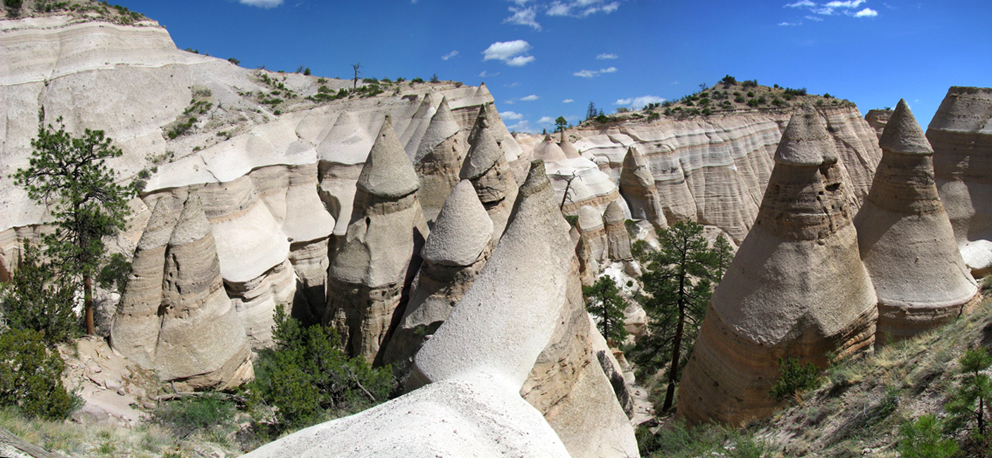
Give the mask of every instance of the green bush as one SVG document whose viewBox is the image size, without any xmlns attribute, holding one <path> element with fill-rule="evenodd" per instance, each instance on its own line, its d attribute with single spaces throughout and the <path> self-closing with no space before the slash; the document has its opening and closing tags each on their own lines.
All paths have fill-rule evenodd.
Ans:
<svg viewBox="0 0 992 458">
<path fill-rule="evenodd" d="M 926 414 L 913 421 L 906 422 L 900 427 L 898 449 L 903 458 L 948 458 L 955 455 L 958 451 L 958 445 L 952 440 L 942 438 L 943 423 L 933 414 Z"/>
<path fill-rule="evenodd" d="M 362 356 L 350 359 L 335 345 L 340 341 L 334 329 L 320 325 L 304 326 L 297 320 L 287 316 L 283 307 L 276 308 L 273 332 L 274 348 L 261 350 L 255 369 L 256 379 L 247 386 L 250 407 L 258 413 L 260 407 L 268 405 L 276 408 L 274 429 L 279 432 L 288 428 L 306 427 L 336 413 L 353 413 L 385 401 L 396 385 L 390 366 L 373 369 Z"/>
<path fill-rule="evenodd" d="M 5 355 L 0 361 L 0 406 L 14 406 L 27 416 L 55 420 L 66 419 L 79 402 L 65 390 L 61 378 L 66 366 L 57 354 L 49 351 L 41 334 L 33 330 L 12 328 L 0 335 L 0 355 Z"/>
<path fill-rule="evenodd" d="M 772 399 L 779 402 L 791 397 L 799 397 L 805 392 L 818 387 L 820 376 L 820 371 L 812 362 L 802 363 L 797 358 L 779 358 L 779 377 L 774 384 L 769 394 Z"/>
<path fill-rule="evenodd" d="M 180 438 L 186 438 L 196 431 L 213 428 L 231 423 L 235 413 L 235 406 L 232 401 L 215 396 L 208 395 L 199 397 L 193 397 L 161 403 L 154 413 L 154 421 L 167 428 L 176 436 Z"/>
<path fill-rule="evenodd" d="M 122 295 L 131 269 L 131 265 L 121 253 L 115 253 L 108 258 L 107 262 L 101 269 L 96 278 L 99 285 L 103 288 L 115 290 Z"/>
<path fill-rule="evenodd" d="M 22 5 L 22 0 L 4 0 L 4 6 L 13 11 L 19 11 Z"/>
<path fill-rule="evenodd" d="M 57 275 L 52 267 L 39 261 L 38 249 L 26 243 L 24 243 L 20 268 L 14 272 L 11 282 L 0 286 L 0 307 L 10 329 L 27 329 L 35 331 L 47 343 L 51 346 L 59 342 L 67 342 L 79 333 L 78 316 L 72 311 L 74 290 L 70 282 Z"/>
</svg>

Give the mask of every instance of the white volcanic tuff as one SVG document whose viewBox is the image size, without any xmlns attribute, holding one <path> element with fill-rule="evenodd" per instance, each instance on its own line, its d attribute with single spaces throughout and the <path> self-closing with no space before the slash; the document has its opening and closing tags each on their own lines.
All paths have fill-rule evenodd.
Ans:
<svg viewBox="0 0 992 458">
<path fill-rule="evenodd" d="M 473 264 L 493 237 L 493 224 L 481 203 L 470 181 L 462 180 L 452 191 L 441 210 L 433 230 L 427 240 L 421 253 L 424 260 L 435 264 L 465 266 Z"/>
<path fill-rule="evenodd" d="M 887 124 L 880 140 L 883 155 L 870 194 L 855 219 L 861 255 L 870 274 L 878 297 L 879 318 L 877 326 L 878 341 L 891 338 L 901 339 L 926 331 L 960 315 L 976 298 L 978 287 L 965 265 L 957 248 L 951 224 L 939 198 L 933 175 L 933 150 L 904 100 L 900 100 Z"/>
<path fill-rule="evenodd" d="M 459 171 L 465 158 L 468 147 L 465 131 L 457 124 L 445 98 L 441 102 L 426 131 L 422 138 L 415 157 L 415 167 L 421 183 L 418 196 L 427 219 L 432 222 L 437 216 L 446 199 L 459 180 Z"/>
<path fill-rule="evenodd" d="M 535 146 L 532 152 L 532 156 L 534 160 L 542 160 L 546 163 L 551 162 L 557 162 L 562 161 L 568 158 L 562 148 L 554 141 L 550 135 L 546 135 L 543 141 Z"/>
<path fill-rule="evenodd" d="M 934 171 L 940 196 L 949 216 L 959 248 L 966 263 L 976 275 L 987 275 L 992 267 L 992 183 L 990 179 L 992 167 L 992 88 L 951 87 L 934 116 L 928 127 L 926 135 L 934 150 Z"/>
<path fill-rule="evenodd" d="M 623 159 L 628 147 L 635 145 L 644 156 L 656 183 L 666 218 L 671 221 L 692 220 L 720 227 L 737 242 L 741 241 L 753 223 L 772 169 L 772 157 L 789 114 L 774 112 L 757 112 L 687 120 L 665 120 L 649 124 L 634 124 L 611 128 L 606 131 L 577 129 L 570 133 L 580 138 L 573 143 L 585 156 L 593 159 L 615 179 L 619 178 Z M 838 152 L 842 173 L 851 193 L 850 201 L 856 209 L 867 194 L 874 169 L 881 156 L 872 131 L 854 108 L 829 108 L 823 110 Z"/>
<path fill-rule="evenodd" d="M 547 162 L 546 167 L 559 204 L 562 202 L 567 187 L 569 194 L 562 209 L 563 214 L 576 215 L 580 207 L 586 205 L 592 206 L 602 213 L 611 202 L 618 202 L 625 214 L 629 215 L 630 211 L 620 195 L 618 185 L 591 160 L 582 157 L 566 158 L 556 162 Z M 575 177 L 570 186 L 567 181 Z"/>
</svg>

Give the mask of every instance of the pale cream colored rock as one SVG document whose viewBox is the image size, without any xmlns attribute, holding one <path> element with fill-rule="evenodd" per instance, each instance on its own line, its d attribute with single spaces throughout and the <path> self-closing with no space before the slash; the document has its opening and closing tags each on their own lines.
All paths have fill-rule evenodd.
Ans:
<svg viewBox="0 0 992 458">
<path fill-rule="evenodd" d="M 876 133 L 879 139 L 880 139 L 889 119 L 893 114 L 892 110 L 888 109 L 883 110 L 881 109 L 872 109 L 867 112 L 865 116 L 866 121 Z"/>
<path fill-rule="evenodd" d="M 562 161 L 568 158 L 560 146 L 554 141 L 550 135 L 546 135 L 543 141 L 535 146 L 532 153 L 533 159 L 538 160 L 542 160 L 546 162 L 557 162 Z"/>
<path fill-rule="evenodd" d="M 517 194 L 517 184 L 511 172 L 501 145 L 493 135 L 490 112 L 495 110 L 486 105 L 481 108 L 469 140 L 470 146 L 459 174 L 460 178 L 471 180 L 480 199 L 494 223 L 494 239 L 499 240 L 506 226 Z"/>
<path fill-rule="evenodd" d="M 581 155 L 575 147 L 569 140 L 566 135 L 566 130 L 562 130 L 560 134 L 560 139 L 558 145 L 564 153 L 567 158 L 571 159 L 581 157 Z"/>
<path fill-rule="evenodd" d="M 736 424 L 767 416 L 779 405 L 767 395 L 778 374 L 778 358 L 790 357 L 826 368 L 828 352 L 844 358 L 861 351 L 870 351 L 874 340 L 877 298 L 858 251 L 858 242 L 835 148 L 818 113 L 808 106 L 792 116 L 775 156 L 776 163 L 755 225 L 750 231 L 713 296 L 679 386 L 678 415 L 692 422 L 713 421 Z"/>
<path fill-rule="evenodd" d="M 457 123 L 449 107 L 446 99 L 442 99 L 436 113 L 431 120 L 426 132 L 423 136 L 414 160 L 416 170 L 420 180 L 418 196 L 428 221 L 435 220 L 448 195 L 458 182 L 460 169 L 467 153 L 468 146 L 464 131 Z"/>
<path fill-rule="evenodd" d="M 639 152 L 635 146 L 630 146 L 623 160 L 623 164 L 619 179 L 619 186 L 620 192 L 630 208 L 632 219 L 649 221 L 658 231 L 668 227 L 661 203 L 661 199 L 655 184 L 655 180 L 643 156 Z"/>
<path fill-rule="evenodd" d="M 934 172 L 939 193 L 952 225 L 957 243 L 965 262 L 976 276 L 986 276 L 992 269 L 992 182 L 990 172 L 992 168 L 992 88 L 951 87 L 934 116 L 928 127 L 926 135 L 934 151 Z"/>
<path fill-rule="evenodd" d="M 878 299 L 877 343 L 903 339 L 936 327 L 958 316 L 969 307 L 977 304 L 978 287 L 961 258 L 947 214 L 939 198 L 933 175 L 933 150 L 904 100 L 900 100 L 886 126 L 880 141 L 883 157 L 877 169 L 871 192 L 855 218 L 861 256 L 871 277 Z"/>
<path fill-rule="evenodd" d="M 617 201 L 613 201 L 607 207 L 604 217 L 607 240 L 608 240 L 608 252 L 609 258 L 613 261 L 631 261 L 633 258 L 631 254 L 631 241 L 625 225 L 626 217 L 620 205 Z"/>
<path fill-rule="evenodd" d="M 327 284 L 327 304 L 323 320 L 326 324 L 335 322 L 343 312 L 348 331 L 341 336 L 348 342 L 346 349 L 353 356 L 362 356 L 371 361 L 376 358 L 385 339 L 395 310 L 398 306 L 415 246 L 415 238 L 427 236 L 428 231 L 416 194 L 419 183 L 412 164 L 399 143 L 388 116 L 380 131 L 359 177 L 353 212 L 343 246 L 331 262 Z"/>
<path fill-rule="evenodd" d="M 584 243 L 590 251 L 590 258 L 591 266 L 594 272 L 599 272 L 599 265 L 607 261 L 609 252 L 608 250 L 609 244 L 605 226 L 603 221 L 603 217 L 597 210 L 590 206 L 586 205 L 579 209 L 577 227 Z"/>
</svg>

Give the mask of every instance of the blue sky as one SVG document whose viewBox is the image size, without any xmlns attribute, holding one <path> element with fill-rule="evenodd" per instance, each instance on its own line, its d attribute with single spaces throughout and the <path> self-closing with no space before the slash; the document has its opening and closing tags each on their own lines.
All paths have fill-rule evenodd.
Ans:
<svg viewBox="0 0 992 458">
<path fill-rule="evenodd" d="M 534 132 L 553 125 L 552 119 L 562 115 L 574 122 L 584 117 L 589 101 L 610 113 L 620 106 L 677 98 L 699 89 L 700 82 L 712 85 L 728 73 L 738 78 L 831 94 L 855 102 L 863 113 L 872 108 L 893 107 L 904 97 L 925 129 L 950 85 L 992 87 L 992 0 L 901 1 L 897 0 L 672 1 L 652 0 L 361 0 L 339 1 L 299 0 L 115 0 L 164 24 L 179 48 L 192 48 L 216 57 L 240 59 L 242 67 L 294 71 L 302 64 L 318 76 L 351 78 L 351 64 L 361 63 L 363 77 L 391 78 L 437 77 L 476 85 L 484 81 L 491 90 L 506 124 L 512 129 Z"/>
</svg>

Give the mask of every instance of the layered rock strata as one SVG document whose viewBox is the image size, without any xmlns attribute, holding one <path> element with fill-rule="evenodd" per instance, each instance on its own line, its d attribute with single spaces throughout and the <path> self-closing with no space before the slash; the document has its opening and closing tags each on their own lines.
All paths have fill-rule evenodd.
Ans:
<svg viewBox="0 0 992 458">
<path fill-rule="evenodd" d="M 494 223 L 494 239 L 499 240 L 507 224 L 517 192 L 517 184 L 510 170 L 503 148 L 494 136 L 491 127 L 492 123 L 489 105 L 483 105 L 469 139 L 470 147 L 459 174 L 461 180 L 471 180 L 480 199 Z"/>
<path fill-rule="evenodd" d="M 632 219 L 649 221 L 656 230 L 668 228 L 661 202 L 661 198 L 655 185 L 655 180 L 645 159 L 634 146 L 630 146 L 624 159 L 619 179 L 619 187 L 620 193 L 628 204 L 631 213 Z"/>
<path fill-rule="evenodd" d="M 926 135 L 934 151 L 934 172 L 938 190 L 951 222 L 959 249 L 965 262 L 976 276 L 986 276 L 992 269 L 992 88 L 951 87 L 934 116 L 928 127 Z"/>
<path fill-rule="evenodd" d="M 873 348 L 877 312 L 875 291 L 859 255 L 857 235 L 851 219 L 851 209 L 833 141 L 818 113 L 808 106 L 792 117 L 775 155 L 775 166 L 755 224 L 746 237 L 712 299 L 679 386 L 678 415 L 694 423 L 710 421 L 738 424 L 768 415 L 779 405 L 769 398 L 769 390 L 779 374 L 778 358 L 788 357 L 826 367 L 829 353 L 841 358 Z"/>
<path fill-rule="evenodd" d="M 459 172 L 468 148 L 466 136 L 453 116 L 446 99 L 442 99 L 437 111 L 431 119 L 413 160 L 421 183 L 418 196 L 428 221 L 434 221 L 445 202 L 445 200 L 458 182 Z"/>
<path fill-rule="evenodd" d="M 642 154 L 655 181 L 665 218 L 669 223 L 690 220 L 721 228 L 736 244 L 741 242 L 754 222 L 773 167 L 773 156 L 789 117 L 787 112 L 761 111 L 706 118 L 675 119 L 667 118 L 653 123 L 631 122 L 607 128 L 582 128 L 570 130 L 570 135 L 578 138 L 573 142 L 584 156 L 594 161 L 616 181 L 622 173 L 623 163 L 629 148 L 633 145 Z M 820 111 L 826 118 L 833 142 L 838 150 L 838 165 L 850 192 L 848 200 L 855 211 L 868 193 L 875 167 L 882 156 L 874 132 L 855 108 L 825 108 Z"/>
<path fill-rule="evenodd" d="M 413 357 L 420 348 L 438 329 L 470 287 L 492 253 L 493 245 L 493 224 L 480 201 L 471 182 L 463 180 L 451 192 L 439 214 L 436 223 L 421 252 L 424 261 L 414 281 L 410 298 L 401 321 L 389 340 L 383 362 L 392 365 L 395 373 L 401 376 L 408 372 Z"/>
<path fill-rule="evenodd" d="M 177 219 L 173 208 L 177 203 L 159 201 L 135 257 L 132 273 L 111 333 L 112 346 L 145 369 L 154 370 L 160 382 L 191 389 L 228 389 L 239 385 L 252 378 L 251 352 L 245 331 L 223 287 L 217 253 L 211 228 L 198 195 L 192 193 L 186 200 Z"/>
<path fill-rule="evenodd" d="M 878 300 L 877 342 L 903 339 L 936 327 L 961 314 L 966 307 L 977 302 L 978 286 L 965 265 L 955 242 L 953 229 L 938 194 L 933 175 L 933 150 L 904 100 L 900 100 L 891 117 L 880 140 L 883 156 L 877 169 L 871 192 L 854 220 L 862 259 L 871 277 Z"/>
<path fill-rule="evenodd" d="M 865 116 L 866 121 L 875 132 L 880 140 L 887 123 L 893 114 L 893 111 L 888 109 L 872 109 L 867 112 Z"/>
<path fill-rule="evenodd" d="M 371 362 L 378 353 L 392 322 L 394 312 L 400 303 L 412 257 L 428 232 L 416 193 L 419 187 L 419 180 L 393 129 L 391 119 L 387 117 L 369 154 L 358 180 L 353 212 L 343 246 L 331 262 L 327 284 L 327 305 L 323 321 L 329 324 L 344 324 L 342 339 L 347 342 L 346 349 L 353 356 L 364 356 Z"/>
<path fill-rule="evenodd" d="M 617 262 L 622 261 L 629 261 L 633 260 L 631 253 L 631 243 L 629 235 L 625 225 L 626 217 L 621 207 L 618 202 L 614 201 L 609 204 L 604 215 L 605 226 L 608 243 L 608 251 L 610 260 Z"/>
<path fill-rule="evenodd" d="M 592 349 L 590 333 L 595 331 L 590 325 L 583 307 L 573 244 L 567 234 L 567 227 L 555 204 L 551 186 L 541 162 L 535 162 L 520 192 L 510 225 L 476 282 L 444 323 L 416 356 L 413 377 L 426 382 L 445 380 L 461 374 L 487 372 L 518 387 L 522 396 L 543 413 L 572 456 L 620 456 L 638 453 L 630 425 Z"/>
<path fill-rule="evenodd" d="M 580 244 L 584 245 L 589 252 L 589 258 L 586 260 L 594 276 L 598 274 L 602 265 L 608 260 L 609 248 L 609 242 L 602 215 L 595 209 L 589 206 L 584 206 L 579 209 L 577 222 L 577 226 L 581 239 Z"/>
</svg>

